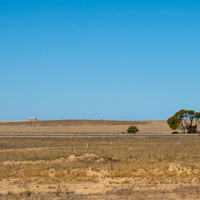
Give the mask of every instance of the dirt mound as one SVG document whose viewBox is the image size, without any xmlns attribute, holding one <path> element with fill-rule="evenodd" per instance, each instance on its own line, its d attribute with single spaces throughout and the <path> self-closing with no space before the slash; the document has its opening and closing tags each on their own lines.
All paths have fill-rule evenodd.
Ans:
<svg viewBox="0 0 200 200">
<path fill-rule="evenodd" d="M 79 162 L 77 161 L 86 162 L 93 162 L 99 160 L 100 158 L 98 155 L 94 154 L 85 154 L 81 156 L 70 155 L 67 160 L 67 161 L 72 162 Z"/>
<path fill-rule="evenodd" d="M 67 161 L 72 162 L 77 161 L 77 157 L 74 155 L 70 155 L 67 160 Z"/>
<path fill-rule="evenodd" d="M 63 163 L 67 161 L 66 160 L 65 158 L 58 158 L 60 159 L 56 159 L 51 162 L 59 163 Z"/>
</svg>

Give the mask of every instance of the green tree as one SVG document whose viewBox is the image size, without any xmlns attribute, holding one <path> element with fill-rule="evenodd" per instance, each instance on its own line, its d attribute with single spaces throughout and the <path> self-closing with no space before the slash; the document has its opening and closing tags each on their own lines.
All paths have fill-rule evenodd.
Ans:
<svg viewBox="0 0 200 200">
<path fill-rule="evenodd" d="M 196 133 L 197 131 L 197 126 L 199 122 L 200 116 L 200 112 L 196 112 L 193 110 L 186 110 L 182 109 L 174 114 L 174 116 L 170 117 L 167 121 L 168 125 L 174 130 L 179 129 L 183 132 L 181 133 Z"/>
<path fill-rule="evenodd" d="M 139 131 L 137 127 L 135 126 L 130 126 L 127 131 L 129 133 L 135 133 Z"/>
</svg>

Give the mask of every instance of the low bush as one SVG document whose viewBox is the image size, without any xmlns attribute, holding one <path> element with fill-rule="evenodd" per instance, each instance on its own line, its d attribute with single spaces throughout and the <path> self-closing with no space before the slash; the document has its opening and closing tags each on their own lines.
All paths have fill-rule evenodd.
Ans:
<svg viewBox="0 0 200 200">
<path fill-rule="evenodd" d="M 130 126 L 127 131 L 129 133 L 135 133 L 139 131 L 137 127 L 135 126 Z"/>
</svg>

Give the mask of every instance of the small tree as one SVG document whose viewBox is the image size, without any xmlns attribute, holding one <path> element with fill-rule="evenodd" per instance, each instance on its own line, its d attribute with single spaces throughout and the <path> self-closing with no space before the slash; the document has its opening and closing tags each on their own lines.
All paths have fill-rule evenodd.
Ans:
<svg viewBox="0 0 200 200">
<path fill-rule="evenodd" d="M 129 133 L 135 133 L 139 131 L 137 127 L 135 126 L 130 126 L 127 131 Z"/>
<path fill-rule="evenodd" d="M 181 133 L 186 133 L 187 130 L 187 133 L 196 133 L 197 131 L 197 126 L 199 122 L 200 116 L 200 112 L 196 112 L 192 110 L 186 110 L 182 109 L 174 114 L 174 116 L 170 117 L 167 121 L 168 125 L 174 130 L 179 129 L 183 132 Z"/>
</svg>

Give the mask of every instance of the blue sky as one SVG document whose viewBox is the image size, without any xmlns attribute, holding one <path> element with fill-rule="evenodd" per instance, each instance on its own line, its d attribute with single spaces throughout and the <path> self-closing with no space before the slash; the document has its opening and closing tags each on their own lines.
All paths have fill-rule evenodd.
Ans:
<svg viewBox="0 0 200 200">
<path fill-rule="evenodd" d="M 0 120 L 26 120 L 31 116 L 37 116 L 40 120 L 59 119 L 99 119 L 122 120 L 158 120 L 166 119 L 182 108 L 200 111 L 200 95 L 199 91 L 200 73 L 200 28 L 199 24 L 200 16 L 200 1 L 190 0 L 86 0 L 47 0 L 8 0 L 0 0 L 0 81 L 1 85 L 0 108 Z"/>
</svg>

